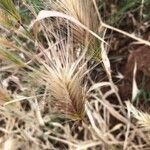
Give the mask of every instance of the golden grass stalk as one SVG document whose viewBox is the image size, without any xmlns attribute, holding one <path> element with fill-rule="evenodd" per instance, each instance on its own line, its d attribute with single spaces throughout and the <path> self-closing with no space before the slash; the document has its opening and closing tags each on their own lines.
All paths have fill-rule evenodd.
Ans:
<svg viewBox="0 0 150 150">
<path fill-rule="evenodd" d="M 79 21 L 93 31 L 97 32 L 98 30 L 99 24 L 98 17 L 97 15 L 92 1 L 86 0 L 58 0 L 60 1 L 56 0 L 58 1 L 54 2 L 55 4 L 54 9 L 56 6 L 56 10 L 59 10 L 73 17 Z"/>
<path fill-rule="evenodd" d="M 53 10 L 56 10 L 63 13 L 68 15 L 74 18 L 84 25 L 89 29 L 94 32 L 98 34 L 99 25 L 100 25 L 96 11 L 92 1 L 90 0 L 58 0 L 53 3 L 55 4 L 51 6 L 52 11 Z M 88 44 L 89 49 L 90 49 L 88 53 L 92 55 L 100 55 L 100 51 L 99 49 L 100 45 L 100 41 L 88 32 L 82 28 L 71 23 L 70 25 L 71 31 L 73 35 L 75 41 L 87 46 Z M 64 20 L 62 20 L 58 23 L 64 27 L 67 25 L 64 22 Z"/>
</svg>

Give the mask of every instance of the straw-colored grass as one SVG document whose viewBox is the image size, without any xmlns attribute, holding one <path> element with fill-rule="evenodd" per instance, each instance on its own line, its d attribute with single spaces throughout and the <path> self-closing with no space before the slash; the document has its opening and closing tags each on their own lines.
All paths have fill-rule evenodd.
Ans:
<svg viewBox="0 0 150 150">
<path fill-rule="evenodd" d="M 27 1 L 23 0 L 22 6 L 28 9 L 35 17 L 30 24 L 26 24 L 23 19 L 21 25 L 26 28 L 13 28 L 11 34 L 7 35 L 10 30 L 7 20 L 0 19 L 2 36 L 0 39 L 0 131 L 0 149 L 5 150 L 16 150 L 20 148 L 22 150 L 33 150 L 58 149 L 81 150 L 91 149 L 92 150 L 100 149 L 105 150 L 148 150 L 150 146 L 149 123 L 150 118 L 148 113 L 139 111 L 129 103 L 127 103 L 127 109 L 121 99 L 117 88 L 113 81 L 111 73 L 111 64 L 107 52 L 108 45 L 105 41 L 106 33 L 103 29 L 99 34 L 99 29 L 100 25 L 106 28 L 114 30 L 148 45 L 149 42 L 135 37 L 132 35 L 112 27 L 103 22 L 96 4 L 96 0 L 67 0 L 53 1 L 47 0 L 44 4 L 49 10 L 41 10 L 38 15 Z M 98 50 L 102 63 L 103 72 L 105 72 L 108 80 L 97 82 L 92 80 L 91 73 L 95 66 L 99 67 L 99 61 L 93 62 L 93 54 L 88 52 L 92 50 L 95 51 L 95 46 Z M 21 17 L 15 6 L 11 0 L 3 1 L 0 1 L 3 11 L 2 16 L 6 15 L 10 17 L 11 21 L 21 21 Z M 59 29 L 59 25 L 63 25 L 66 34 L 64 35 Z M 137 94 L 136 89 L 134 84 L 133 89 L 133 98 Z M 11 79 L 9 74 L 13 75 L 16 80 Z M 134 83 L 135 81 L 136 67 L 135 65 L 134 76 Z M 110 100 L 116 102 L 112 104 Z"/>
<path fill-rule="evenodd" d="M 48 87 L 47 88 L 47 89 L 50 96 L 49 101 L 57 113 L 63 117 L 63 116 L 75 120 L 81 119 L 82 120 L 84 116 L 84 107 L 86 99 L 86 81 L 84 84 L 83 80 L 85 76 L 87 71 L 86 66 L 87 68 L 87 62 L 85 58 L 85 52 L 80 54 L 82 56 L 76 56 L 76 55 L 72 46 L 68 43 L 64 44 L 62 43 L 58 43 L 50 49 L 45 54 L 47 55 L 48 63 L 44 62 L 45 61 L 40 58 L 36 58 L 42 66 L 43 66 L 41 70 L 34 71 L 35 73 L 35 77 L 37 78 L 33 79 L 39 78 L 40 83 Z"/>
<path fill-rule="evenodd" d="M 50 3 L 49 6 L 51 10 L 56 10 L 72 17 L 88 28 L 90 30 L 97 34 L 99 34 L 99 30 L 100 24 L 93 2 L 88 0 L 57 0 L 53 3 Z M 81 44 L 85 45 L 89 47 L 89 49 L 88 53 L 96 58 L 100 59 L 100 41 L 99 41 L 92 35 L 86 30 L 80 26 L 70 23 L 71 33 L 72 31 L 74 41 L 75 41 Z M 65 27 L 66 26 L 64 20 L 59 20 L 61 21 L 58 21 L 60 25 Z"/>
</svg>

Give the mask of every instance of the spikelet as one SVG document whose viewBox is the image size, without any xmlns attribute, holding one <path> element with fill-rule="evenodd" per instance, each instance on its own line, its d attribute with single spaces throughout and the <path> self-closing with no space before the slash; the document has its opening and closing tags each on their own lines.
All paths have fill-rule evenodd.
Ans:
<svg viewBox="0 0 150 150">
<path fill-rule="evenodd" d="M 150 130 L 150 114 L 146 113 L 143 112 L 136 109 L 130 102 L 126 102 L 127 107 L 130 112 L 131 112 L 133 117 L 138 120 L 138 124 L 142 127 L 144 127 L 149 130 Z"/>
<path fill-rule="evenodd" d="M 59 11 L 71 16 L 72 17 L 76 19 L 88 28 L 94 32 L 98 34 L 98 29 L 100 24 L 98 18 L 97 14 L 92 1 L 90 0 L 56 0 L 58 1 L 54 2 L 54 5 L 51 5 L 51 9 Z M 87 52 L 91 55 L 95 55 L 96 56 L 97 54 L 100 55 L 100 48 L 99 50 L 100 44 L 100 40 L 99 42 L 96 38 L 89 34 L 90 33 L 86 31 L 78 26 L 77 26 L 74 24 L 70 24 L 70 27 L 75 41 L 76 41 L 83 44 L 84 45 L 89 47 L 89 51 Z M 61 20 L 60 23 L 62 26 L 66 26 L 61 22 L 65 22 Z"/>
<path fill-rule="evenodd" d="M 85 75 L 85 72 L 87 72 L 86 67 L 85 54 L 83 54 L 79 57 L 75 56 L 73 48 L 69 48 L 69 44 L 65 45 L 66 44 L 60 44 L 58 45 L 53 47 L 47 55 L 49 57 L 49 61 L 50 62 L 46 63 L 40 58 L 38 58 L 39 63 L 41 63 L 44 68 L 35 72 L 38 74 L 38 81 L 40 81 L 40 83 L 48 84 L 48 89 L 51 96 L 49 100 L 50 105 L 51 104 L 53 111 L 66 118 L 74 120 L 82 120 L 84 116 L 84 106 L 86 99 L 86 90 L 84 82 L 83 84 L 83 79 Z"/>
</svg>

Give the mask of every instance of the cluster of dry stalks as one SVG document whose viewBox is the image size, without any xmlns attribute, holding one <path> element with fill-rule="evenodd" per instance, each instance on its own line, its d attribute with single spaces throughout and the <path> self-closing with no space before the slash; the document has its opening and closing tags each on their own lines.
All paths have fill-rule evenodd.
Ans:
<svg viewBox="0 0 150 150">
<path fill-rule="evenodd" d="M 19 149 L 23 150 L 34 149 L 38 150 L 55 149 L 72 149 L 83 150 L 88 149 L 119 150 L 149 150 L 149 146 L 150 137 L 148 129 L 150 125 L 150 116 L 135 109 L 128 101 L 126 106 L 120 99 L 117 88 L 112 81 L 110 63 L 107 54 L 107 45 L 104 40 L 105 36 L 105 32 L 104 28 L 116 29 L 105 24 L 101 20 L 95 0 L 59 0 L 53 1 L 47 0 L 43 5 L 48 6 L 48 10 L 42 10 L 37 14 L 33 7 L 28 4 L 26 0 L 22 0 L 22 6 L 28 8 L 33 19 L 30 25 L 24 24 L 22 19 L 11 0 L 1 0 L 0 3 L 1 8 L 0 13 L 0 25 L 2 38 L 0 38 L 0 65 L 1 63 L 0 73 L 0 149 L 7 150 L 15 150 Z M 96 83 L 91 77 L 90 73 L 99 63 L 108 77 L 108 81 L 103 81 Z M 148 45 L 150 43 L 126 33 L 124 34 Z M 116 103 L 117 104 L 111 104 L 108 99 L 112 94 Z M 101 89 L 106 86 L 107 92 Z M 119 30 L 117 32 L 125 33 Z M 137 119 L 133 120 L 132 116 Z"/>
</svg>

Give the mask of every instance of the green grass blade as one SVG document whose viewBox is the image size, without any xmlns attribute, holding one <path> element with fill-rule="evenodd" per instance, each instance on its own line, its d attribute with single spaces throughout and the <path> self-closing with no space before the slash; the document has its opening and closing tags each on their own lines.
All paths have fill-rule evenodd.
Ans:
<svg viewBox="0 0 150 150">
<path fill-rule="evenodd" d="M 24 65 L 23 61 L 14 54 L 6 49 L 0 47 L 0 55 L 9 61 L 13 62 L 15 65 L 22 66 Z"/>
<path fill-rule="evenodd" d="M 13 17 L 18 21 L 21 21 L 21 19 L 20 15 L 15 6 L 13 2 L 11 1 L 13 0 L 0 0 L 0 7 Z"/>
</svg>

